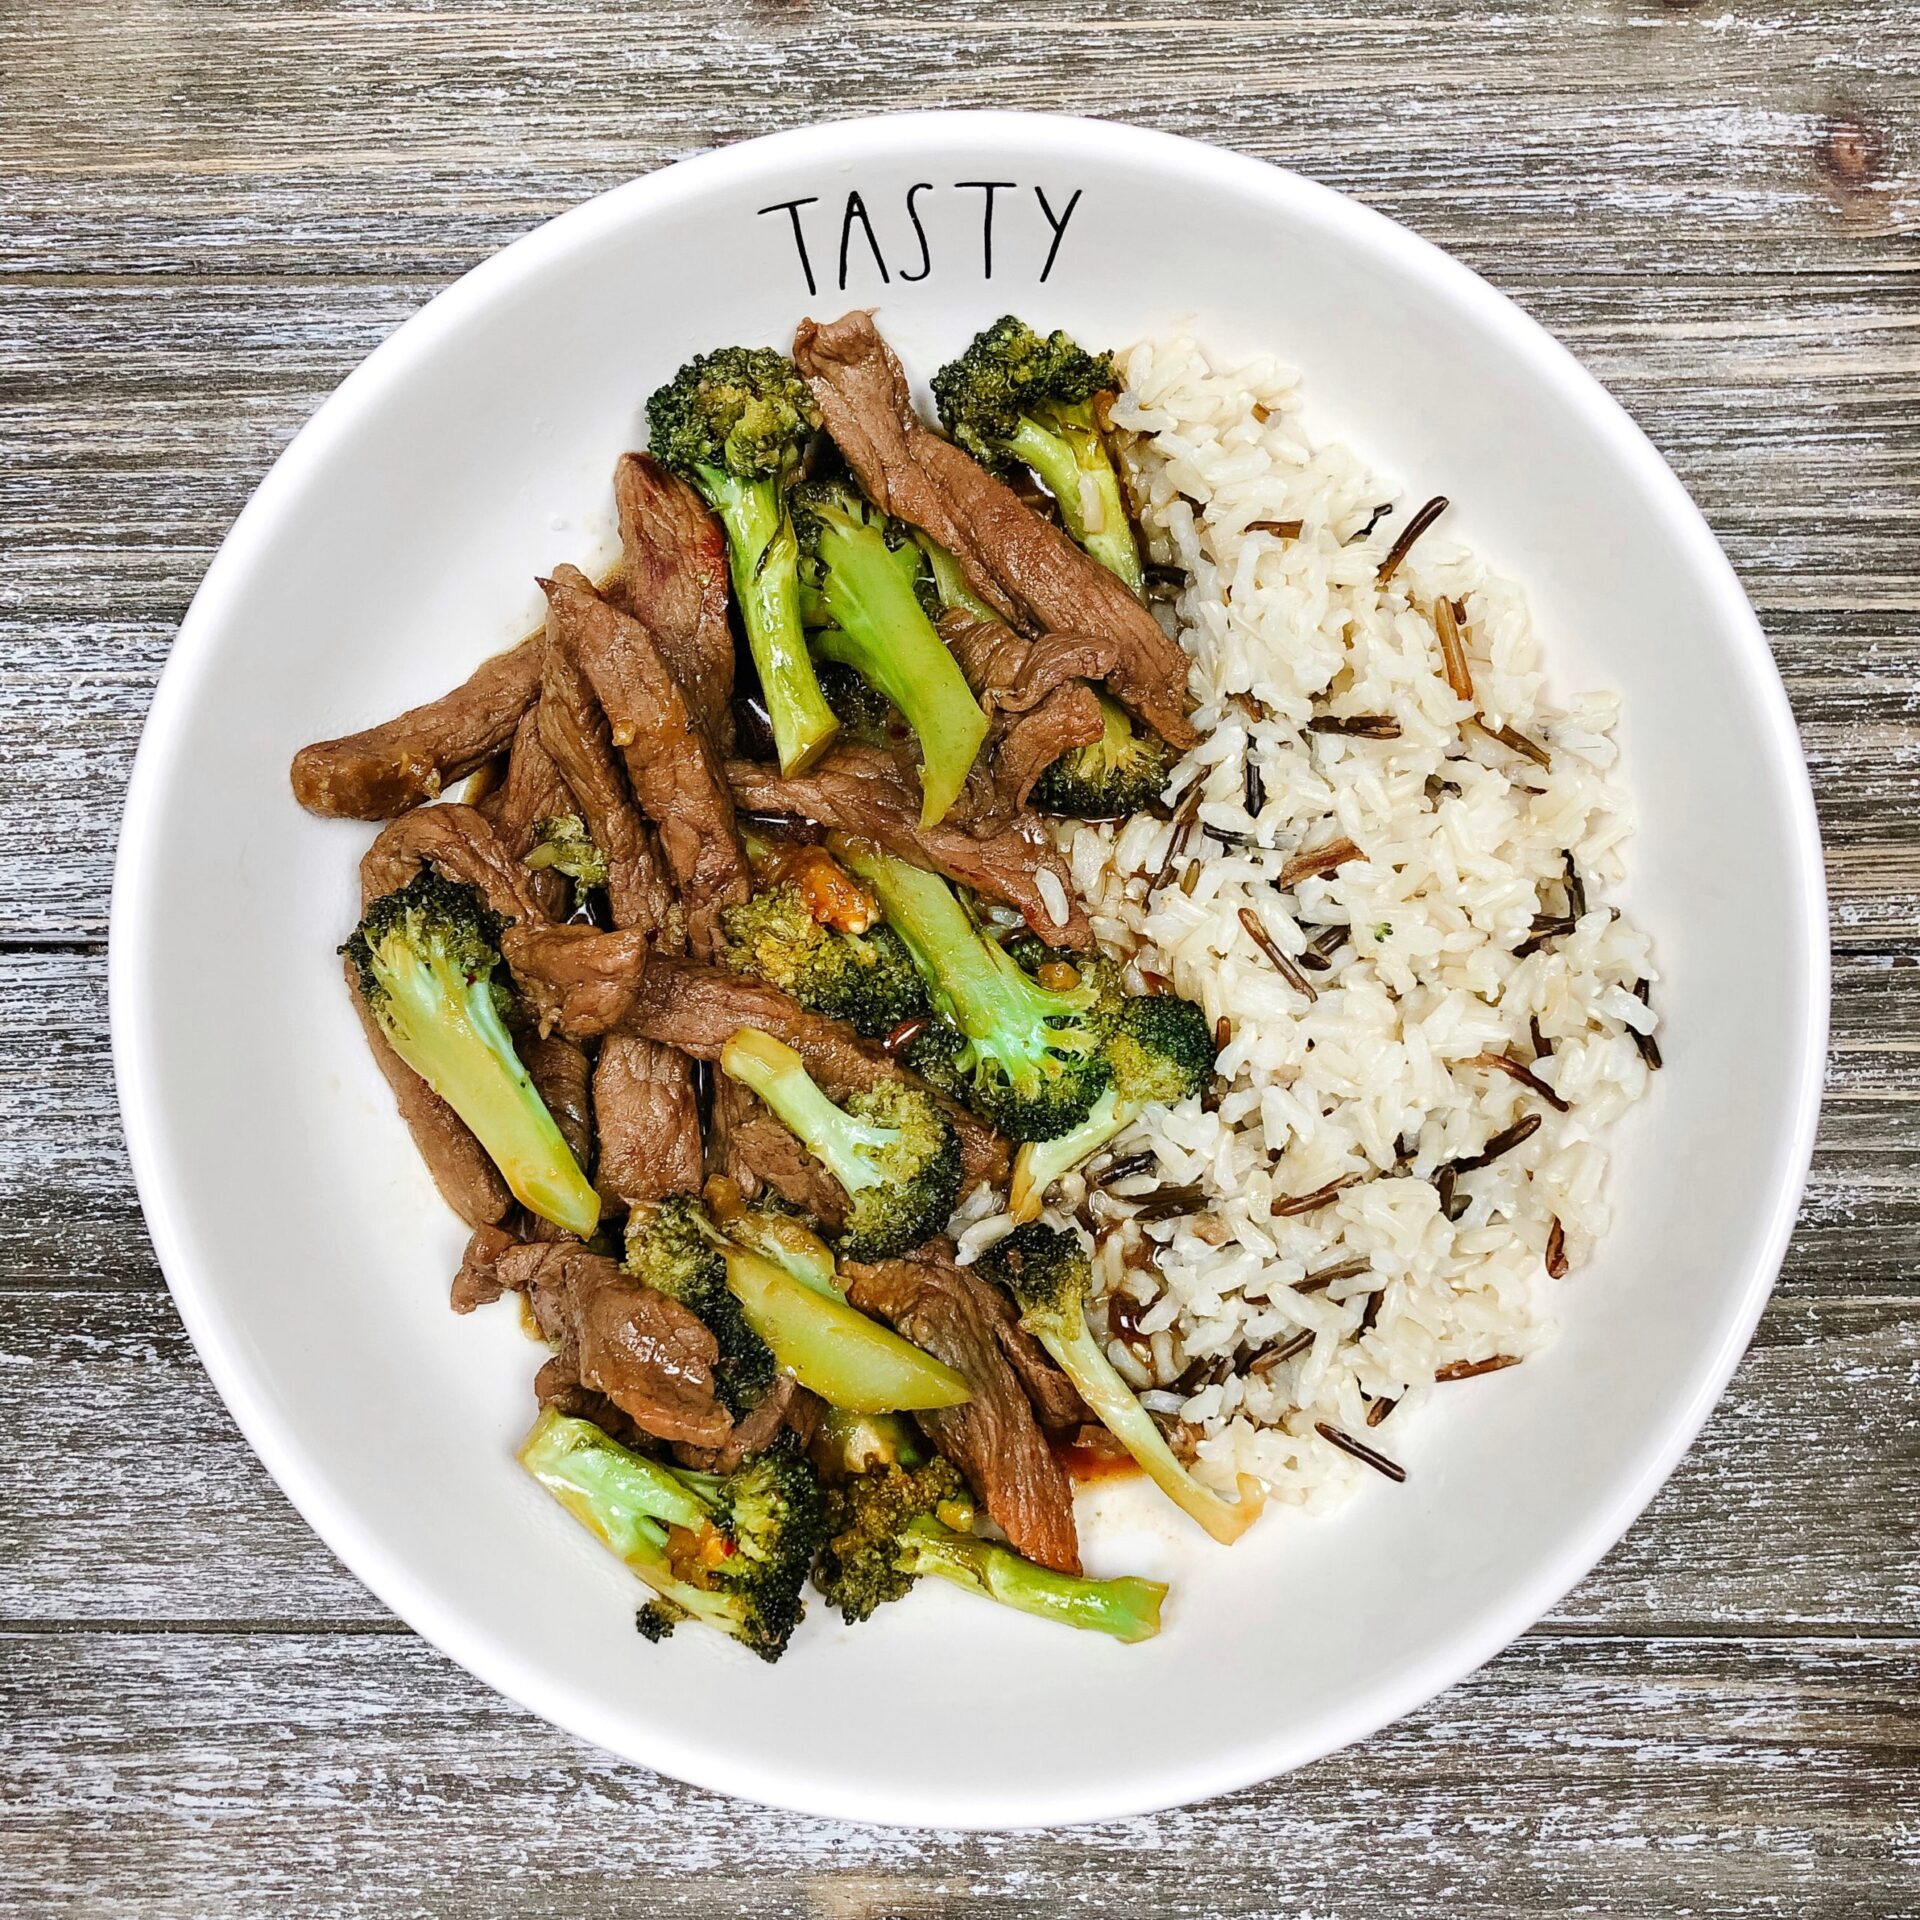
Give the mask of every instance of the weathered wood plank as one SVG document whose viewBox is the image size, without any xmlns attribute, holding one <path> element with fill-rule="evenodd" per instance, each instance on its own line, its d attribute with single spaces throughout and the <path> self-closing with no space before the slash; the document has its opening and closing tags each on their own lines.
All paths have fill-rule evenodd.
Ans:
<svg viewBox="0 0 1920 1920">
<path fill-rule="evenodd" d="M 1920 1733 L 1911 1710 L 1920 1652 L 1915 1641 L 1636 1641 L 1538 1635 L 1395 1728 L 1284 1780 L 1191 1810 L 1022 1838 L 850 1827 L 741 1808 L 607 1759 L 506 1704 L 413 1638 L 177 1635 L 6 1636 L 0 1686 L 10 1725 L 32 1732 L 0 1749 L 0 1798 L 11 1808 L 0 1882 L 34 1912 L 73 1911 L 97 1920 L 290 1909 L 319 1920 L 430 1913 L 438 1920 L 574 1920 L 575 1915 L 804 1917 L 984 1915 L 1029 1920 L 1074 1910 L 1172 1919 L 1390 1913 L 1412 1920 L 1518 1920 L 1548 1912 L 1604 1913 L 1612 1920 L 1753 1920 L 1902 1920 L 1920 1906 L 1920 1846 L 1912 1822 Z"/>
<path fill-rule="evenodd" d="M 442 270 L 494 246 L 583 195 L 697 149 L 816 117 L 947 104 L 1072 108 L 1196 134 L 1296 165 L 1407 220 L 1477 263 L 1565 258 L 1570 231 L 1631 232 L 1632 251 L 1599 250 L 1631 272 L 1910 263 L 1915 176 L 1901 116 L 1913 97 L 1913 52 L 1899 0 L 1754 13 L 1596 0 L 1578 6 L 1425 4 L 1388 12 L 1341 0 L 1303 11 L 1265 0 L 1153 10 L 1119 0 L 1025 0 L 984 11 L 951 1 L 904 12 L 883 0 L 813 6 L 770 0 L 731 10 L 653 0 L 642 27 L 616 2 L 436 8 L 426 37 L 395 6 L 183 7 L 158 1 L 38 0 L 9 10 L 16 61 L 46 80 L 13 96 L 0 136 L 5 219 L 0 267 L 159 271 L 243 262 L 288 270 Z M 1836 157 L 1835 122 L 1862 130 Z"/>
<path fill-rule="evenodd" d="M 0 1292 L 0 1431 L 33 1434 L 33 1444 L 0 1452 L 0 1501 L 11 1549 L 0 1565 L 0 1622 L 370 1622 L 386 1618 L 277 1494 L 224 1413 L 165 1295 L 152 1288 Z M 1783 1627 L 1920 1632 L 1920 1566 L 1915 1565 L 1908 1491 L 1920 1469 L 1920 1436 L 1910 1412 L 1920 1373 L 1920 1303 L 1911 1297 L 1858 1302 L 1776 1299 L 1729 1393 L 1684 1466 L 1629 1537 L 1550 1618 L 1630 1633 L 1774 1631 Z M 137 1437 L 103 1474 L 98 1443 L 107 1434 Z M 1568 1311 L 1604 1312 L 1605 1301 L 1588 1297 Z"/>
</svg>

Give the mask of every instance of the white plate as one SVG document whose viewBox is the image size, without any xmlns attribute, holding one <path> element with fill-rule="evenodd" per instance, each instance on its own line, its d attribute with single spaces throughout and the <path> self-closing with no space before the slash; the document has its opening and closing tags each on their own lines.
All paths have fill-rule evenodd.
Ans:
<svg viewBox="0 0 1920 1920">
<path fill-rule="evenodd" d="M 805 1810 L 875 1821 L 994 1827 L 1118 1816 L 1240 1787 L 1359 1738 L 1458 1679 L 1531 1624 L 1621 1536 L 1693 1438 L 1748 1340 L 1784 1250 L 1811 1152 L 1828 987 L 1819 840 L 1794 726 L 1761 633 L 1703 519 L 1629 419 L 1557 344 L 1473 274 L 1379 216 L 1284 171 L 1156 133 L 1040 116 L 927 114 L 821 127 L 720 151 L 623 187 L 539 229 L 437 298 L 344 383 L 262 483 L 204 580 L 160 684 L 132 780 L 115 884 L 111 970 L 115 1057 L 132 1159 L 156 1249 L 204 1363 L 267 1467 L 321 1536 L 398 1615 L 490 1684 L 593 1742 L 688 1780 Z M 1083 1501 L 1090 1565 L 1173 1580 L 1163 1637 L 1129 1650 L 927 1588 L 855 1631 L 818 1608 L 777 1669 L 692 1629 L 655 1648 L 633 1633 L 634 1584 L 513 1465 L 536 1358 L 507 1309 L 456 1320 L 444 1301 L 463 1235 L 433 1192 L 361 1043 L 332 952 L 355 917 L 355 864 L 371 830 L 302 814 L 287 789 L 293 749 L 433 696 L 534 623 L 536 570 L 611 557 L 609 470 L 640 435 L 643 396 L 691 352 L 725 341 L 787 343 L 796 320 L 869 303 L 920 374 L 1005 309 L 1104 343 L 1187 322 L 1222 349 L 1270 348 L 1304 369 L 1310 417 L 1412 492 L 1452 495 L 1454 531 L 1527 584 L 1555 687 L 1603 682 L 1625 695 L 1624 778 L 1640 810 L 1630 901 L 1657 941 L 1667 1070 L 1618 1139 L 1613 1237 L 1565 1289 L 1563 1335 L 1545 1357 L 1442 1400 L 1401 1438 L 1409 1482 L 1369 1485 L 1331 1521 L 1278 1514 L 1229 1552 L 1131 1489 Z"/>
</svg>

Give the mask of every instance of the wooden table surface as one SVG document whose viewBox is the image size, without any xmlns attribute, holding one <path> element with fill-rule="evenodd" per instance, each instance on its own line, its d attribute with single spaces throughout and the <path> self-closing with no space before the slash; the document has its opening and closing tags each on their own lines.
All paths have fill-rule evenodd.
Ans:
<svg viewBox="0 0 1920 1920">
<path fill-rule="evenodd" d="M 1317 1 L 979 0 L 416 0 L 4 0 L 0 20 L 0 1033 L 7 1068 L 0 1126 L 0 1910 L 9 1915 L 888 1915 L 1657 1916 L 1920 1914 L 1920 1570 L 1914 1527 L 1920 1304 L 1920 17 L 1912 0 Z M 614 1762 L 494 1696 L 395 1622 L 311 1536 L 254 1462 L 195 1360 L 149 1252 L 117 1129 L 106 1037 L 107 882 L 124 778 L 156 672 L 214 546 L 282 445 L 342 375 L 429 295 L 503 243 L 583 197 L 691 152 L 822 115 L 939 103 L 1080 109 L 1198 135 L 1296 167 L 1383 210 L 1467 260 L 1568 342 L 1630 408 L 1703 505 L 1761 614 L 1802 726 L 1828 843 L 1837 996 L 1826 1115 L 1800 1230 L 1754 1346 L 1689 1460 L 1622 1546 L 1533 1632 L 1477 1676 L 1357 1749 L 1213 1805 L 1097 1827 L 1004 1837 L 854 1829 L 740 1807 Z"/>
</svg>

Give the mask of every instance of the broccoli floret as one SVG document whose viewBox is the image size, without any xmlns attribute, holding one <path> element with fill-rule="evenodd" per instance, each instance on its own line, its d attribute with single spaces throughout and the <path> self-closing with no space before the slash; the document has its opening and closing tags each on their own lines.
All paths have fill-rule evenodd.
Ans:
<svg viewBox="0 0 1920 1920">
<path fill-rule="evenodd" d="M 919 1577 L 934 1575 L 1010 1607 L 1080 1629 L 1102 1632 L 1126 1643 L 1156 1635 L 1165 1585 L 1138 1579 L 1092 1580 L 1039 1567 L 1004 1545 L 972 1535 L 973 1508 L 959 1473 L 938 1454 L 918 1466 L 883 1465 L 826 1491 L 823 1530 L 827 1537 L 813 1574 L 817 1588 L 850 1624 L 865 1620 L 880 1606 L 903 1597 Z"/>
<path fill-rule="evenodd" d="M 1174 1103 L 1202 1092 L 1214 1063 L 1213 1034 L 1201 1007 L 1171 994 L 1125 998 L 1107 1050 L 1114 1081 L 1078 1128 L 1054 1139 L 1023 1144 L 1015 1158 L 1008 1208 L 1022 1222 L 1038 1217 L 1047 1188 L 1133 1122 L 1148 1105 Z"/>
<path fill-rule="evenodd" d="M 956 441 L 984 465 L 1003 476 L 1022 466 L 1033 471 L 1050 492 L 1073 539 L 1138 594 L 1143 588 L 1143 571 L 1120 480 L 1094 411 L 1094 396 L 1118 388 L 1119 378 L 1111 356 L 1087 354 L 1063 331 L 1044 336 L 1010 314 L 980 333 L 958 358 L 934 374 L 932 385 L 942 423 Z"/>
<path fill-rule="evenodd" d="M 797 546 L 790 513 L 790 495 L 820 416 L 794 363 L 771 349 L 726 347 L 693 359 L 647 401 L 650 436 L 654 455 L 697 488 L 717 513 L 725 530 L 734 591 L 760 680 L 782 772 L 788 776 L 813 763 L 833 737 L 838 724 L 818 686 L 802 629 Z"/>
<path fill-rule="evenodd" d="M 911 1249 L 944 1229 L 958 1195 L 962 1166 L 953 1127 L 924 1090 L 893 1080 L 853 1095 L 844 1107 L 835 1105 L 815 1084 L 797 1052 L 767 1035 L 744 1027 L 728 1040 L 721 1057 L 722 1070 L 758 1095 L 826 1168 L 847 1194 L 846 1220 L 835 1241 L 841 1254 L 867 1261 L 888 1258 Z"/>
<path fill-rule="evenodd" d="M 934 628 L 921 595 L 933 592 L 925 557 L 905 526 L 882 515 L 848 485 L 825 480 L 801 487 L 795 495 L 794 519 L 801 552 L 803 615 L 816 630 L 812 643 L 817 656 L 851 668 L 902 715 L 921 745 L 922 827 L 942 820 L 958 796 L 990 726 L 954 658 Z"/>
<path fill-rule="evenodd" d="M 836 843 L 843 863 L 870 886 L 925 981 L 937 1016 L 905 1052 L 906 1062 L 934 1084 L 983 1114 L 1016 1140 L 1052 1138 L 1080 1124 L 1111 1077 L 1103 1046 L 1111 1025 L 1110 994 L 1085 980 L 1061 990 L 1041 986 L 1003 948 L 984 936 L 944 880 L 863 842 Z"/>
<path fill-rule="evenodd" d="M 928 1459 L 929 1450 L 912 1422 L 896 1412 L 863 1414 L 830 1407 L 823 1411 L 809 1444 L 810 1457 L 824 1478 L 833 1483 L 885 1466 L 918 1467 Z"/>
<path fill-rule="evenodd" d="M 855 669 L 834 659 L 817 658 L 815 664 L 817 683 L 840 724 L 838 740 L 845 744 L 889 749 L 908 732 L 906 720 L 884 695 L 871 686 Z"/>
<path fill-rule="evenodd" d="M 1163 739 L 1142 723 L 1136 722 L 1108 695 L 1096 693 L 1104 724 L 1100 739 L 1069 749 L 1044 769 L 1030 792 L 1030 804 L 1042 813 L 1084 819 L 1112 819 L 1140 812 L 1160 797 L 1175 757 Z"/>
<path fill-rule="evenodd" d="M 1175 1457 L 1161 1431 L 1119 1375 L 1086 1324 L 1084 1302 L 1091 1278 L 1089 1259 L 1073 1233 L 1033 1222 L 1020 1226 L 981 1256 L 975 1268 L 984 1278 L 1008 1288 L 1019 1307 L 1021 1325 L 1040 1342 L 1074 1384 L 1089 1407 L 1154 1482 L 1217 1541 L 1233 1543 L 1257 1517 L 1265 1496 L 1253 1476 L 1240 1475 L 1238 1502 L 1228 1502 L 1195 1480 Z"/>
<path fill-rule="evenodd" d="M 787 1440 L 756 1456 L 725 1477 L 687 1473 L 641 1458 L 588 1422 L 548 1410 L 541 1415 L 519 1452 L 525 1469 L 621 1558 L 660 1597 L 639 1612 L 635 1625 L 650 1641 L 664 1638 L 682 1618 L 692 1618 L 725 1632 L 768 1663 L 779 1659 L 804 1613 L 801 1587 L 825 1535 L 820 1486 L 809 1464 Z"/>
<path fill-rule="evenodd" d="M 772 1384 L 777 1365 L 770 1346 L 752 1326 L 729 1285 L 720 1234 L 697 1200 L 687 1195 L 673 1195 L 633 1208 L 625 1226 L 625 1271 L 685 1307 L 706 1324 L 720 1351 L 714 1370 L 715 1388 L 723 1405 L 738 1419 L 758 1404 Z"/>
<path fill-rule="evenodd" d="M 819 923 L 798 884 L 783 882 L 722 913 L 727 966 L 779 987 L 811 1011 L 845 1019 L 867 1038 L 884 1038 L 904 1021 L 922 1016 L 927 1009 L 925 988 L 900 938 L 882 923 L 861 934 L 845 934 Z"/>
<path fill-rule="evenodd" d="M 341 951 L 351 959 L 369 1014 L 398 1054 L 469 1126 L 523 1206 L 584 1239 L 593 1235 L 600 1203 L 521 1062 L 503 1019 L 512 1003 L 497 975 L 501 921 L 474 890 L 425 868 L 406 886 L 375 901 Z"/>
<path fill-rule="evenodd" d="M 533 843 L 524 857 L 525 866 L 537 870 L 550 868 L 566 875 L 573 883 L 573 901 L 576 912 L 584 906 L 588 895 L 595 889 L 607 886 L 609 870 L 605 854 L 594 842 L 579 814 L 545 816 L 534 823 Z"/>
</svg>

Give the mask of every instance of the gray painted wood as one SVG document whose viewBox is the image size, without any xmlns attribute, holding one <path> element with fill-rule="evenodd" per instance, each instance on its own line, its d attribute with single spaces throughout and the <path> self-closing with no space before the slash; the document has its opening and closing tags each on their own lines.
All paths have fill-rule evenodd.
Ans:
<svg viewBox="0 0 1920 1920">
<path fill-rule="evenodd" d="M 30 1915 L 719 1915 L 1289 1915 L 1906 1916 L 1920 1910 L 1920 1578 L 1911 1495 L 1920 1446 L 1920 20 L 1906 0 L 1550 0 L 1147 6 L 1143 0 L 746 0 L 728 8 L 681 0 L 12 0 L 0 22 L 0 1070 L 0 1913 Z M 684 154 L 811 116 L 948 103 L 1081 108 L 1214 138 L 1350 190 L 1468 259 L 1565 339 L 1629 406 L 1705 508 L 1761 613 L 1806 738 L 1827 836 L 1838 970 L 1828 1100 L 1807 1208 L 1755 1346 L 1691 1456 L 1631 1536 L 1532 1634 L 1474 1679 L 1354 1751 L 1206 1808 L 1052 1835 L 879 1834 L 738 1808 L 606 1759 L 489 1694 L 395 1623 L 308 1533 L 255 1464 L 198 1367 L 152 1263 L 119 1143 L 103 1024 L 107 876 L 125 769 L 175 625 L 225 527 L 291 433 L 346 370 L 446 281 L 566 204 Z"/>
</svg>

